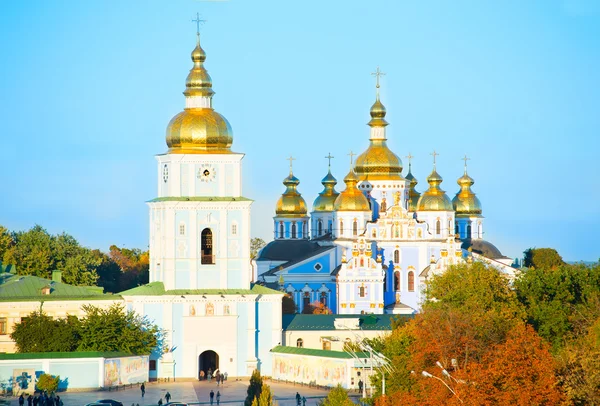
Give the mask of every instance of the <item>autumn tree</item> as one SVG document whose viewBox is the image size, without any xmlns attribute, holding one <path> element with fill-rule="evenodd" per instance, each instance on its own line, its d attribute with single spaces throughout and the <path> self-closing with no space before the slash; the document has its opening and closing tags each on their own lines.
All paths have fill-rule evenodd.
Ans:
<svg viewBox="0 0 600 406">
<path fill-rule="evenodd" d="M 273 393 L 270 388 L 267 384 L 263 383 L 261 387 L 260 395 L 254 398 L 252 402 L 252 406 L 272 406 L 278 404 L 273 402 Z"/>
<path fill-rule="evenodd" d="M 348 392 L 342 386 L 338 384 L 337 386 L 330 390 L 328 396 L 319 404 L 322 406 L 352 406 L 355 404 L 349 399 Z"/>
<path fill-rule="evenodd" d="M 250 253 L 251 259 L 254 259 L 258 254 L 258 253 L 266 244 L 264 240 L 260 238 L 252 238 L 250 242 Z"/>
<path fill-rule="evenodd" d="M 314 302 L 307 305 L 303 308 L 302 314 L 332 314 L 332 311 L 323 303 L 319 301 Z"/>
</svg>

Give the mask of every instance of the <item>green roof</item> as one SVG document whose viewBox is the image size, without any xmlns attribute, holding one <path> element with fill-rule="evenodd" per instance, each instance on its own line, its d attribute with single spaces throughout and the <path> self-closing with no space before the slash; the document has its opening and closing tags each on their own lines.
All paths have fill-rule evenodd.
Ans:
<svg viewBox="0 0 600 406">
<path fill-rule="evenodd" d="M 392 327 L 392 320 L 397 317 L 408 319 L 412 318 L 412 315 L 375 314 L 365 315 L 341 315 L 337 314 L 323 315 L 299 314 L 287 314 L 283 316 L 283 321 L 282 325 L 284 330 L 336 330 L 334 323 L 335 319 L 354 318 L 360 318 L 359 325 L 361 330 L 372 330 L 391 331 Z"/>
<path fill-rule="evenodd" d="M 131 353 L 123 352 L 111 352 L 92 351 L 88 352 L 51 352 L 29 353 L 0 353 L 0 360 L 12 360 L 35 359 L 46 359 L 69 358 L 111 358 L 133 356 Z"/>
<path fill-rule="evenodd" d="M 354 357 L 350 354 L 346 352 L 340 351 L 323 350 L 319 349 L 302 348 L 285 346 L 276 346 L 270 351 L 274 353 L 292 354 L 306 356 L 313 356 L 333 358 L 344 359 L 353 359 Z M 369 354 L 362 352 L 355 352 L 355 356 L 359 358 L 369 358 Z"/>
<path fill-rule="evenodd" d="M 55 300 L 107 300 L 120 299 L 120 296 L 105 294 L 97 287 L 75 286 L 60 282 L 54 282 L 48 279 L 38 277 L 29 275 L 22 276 L 4 273 L 0 278 L 0 301 L 17 301 L 40 300 L 48 301 Z M 45 286 L 50 288 L 50 294 L 43 294 L 42 290 Z"/>
<path fill-rule="evenodd" d="M 246 294 L 251 295 L 264 294 L 276 294 L 283 295 L 285 293 L 258 285 L 253 285 L 251 289 L 181 289 L 165 290 L 163 282 L 153 282 L 148 284 L 127 290 L 119 293 L 122 296 L 149 296 L 172 295 L 237 295 Z"/>
<path fill-rule="evenodd" d="M 159 197 L 148 201 L 148 203 L 161 202 L 171 202 L 169 201 L 178 202 L 184 201 L 201 202 L 206 202 L 210 201 L 219 202 L 230 202 L 237 201 L 248 202 L 252 202 L 253 200 L 248 198 L 242 197 L 196 197 L 192 196 L 190 197 Z"/>
</svg>

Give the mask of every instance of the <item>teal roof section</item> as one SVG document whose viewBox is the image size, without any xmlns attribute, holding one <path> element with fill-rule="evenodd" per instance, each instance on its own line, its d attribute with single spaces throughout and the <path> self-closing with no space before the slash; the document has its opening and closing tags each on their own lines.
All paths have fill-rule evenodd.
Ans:
<svg viewBox="0 0 600 406">
<path fill-rule="evenodd" d="M 5 273 L 0 276 L 0 301 L 4 302 L 11 301 L 20 301 L 41 300 L 45 301 L 62 300 L 115 300 L 120 299 L 120 296 L 109 294 L 104 294 L 102 288 L 97 287 L 75 286 L 64 283 L 29 275 L 17 275 Z M 49 294 L 43 293 L 44 288 L 49 288 Z"/>
<path fill-rule="evenodd" d="M 112 358 L 133 356 L 133 354 L 124 352 L 109 352 L 94 351 L 90 352 L 52 352 L 30 353 L 0 353 L 0 360 L 17 360 L 40 359 L 51 359 L 74 358 Z"/>
<path fill-rule="evenodd" d="M 369 354 L 362 352 L 354 352 L 354 356 L 349 353 L 341 351 L 324 350 L 318 349 L 303 348 L 284 346 L 275 346 L 271 351 L 272 353 L 289 354 L 304 356 L 313 356 L 330 358 L 343 359 L 354 359 L 355 357 L 362 358 L 369 358 Z"/>
<path fill-rule="evenodd" d="M 189 197 L 160 197 L 147 201 L 148 203 L 163 202 L 182 202 L 186 201 L 197 202 L 211 202 L 209 201 L 218 202 L 236 202 L 234 201 L 243 202 L 253 202 L 253 200 L 245 197 L 196 197 L 193 196 Z"/>
<path fill-rule="evenodd" d="M 118 294 L 122 296 L 150 296 L 173 295 L 241 295 L 245 294 L 252 295 L 278 294 L 283 296 L 285 293 L 259 285 L 253 285 L 251 289 L 181 289 L 165 290 L 163 282 L 153 282 L 148 284 L 124 291 Z"/>
<path fill-rule="evenodd" d="M 359 326 L 360 330 L 369 330 L 392 331 L 392 321 L 396 318 L 408 320 L 412 318 L 412 315 L 375 314 L 367 315 L 341 315 L 337 314 L 323 315 L 297 314 L 291 315 L 283 315 L 283 321 L 282 326 L 284 330 L 312 331 L 319 330 L 336 330 L 334 323 L 335 319 L 351 319 L 359 318 Z"/>
</svg>

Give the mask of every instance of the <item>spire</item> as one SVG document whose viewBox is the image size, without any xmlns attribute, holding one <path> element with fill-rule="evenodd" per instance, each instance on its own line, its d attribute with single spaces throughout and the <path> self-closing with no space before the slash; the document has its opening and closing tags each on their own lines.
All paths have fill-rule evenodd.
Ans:
<svg viewBox="0 0 600 406">
<path fill-rule="evenodd" d="M 193 66 L 188 75 L 186 81 L 186 90 L 183 92 L 186 97 L 186 107 L 202 107 L 211 108 L 211 99 L 214 94 L 212 87 L 212 81 L 210 76 L 204 67 L 204 63 L 206 59 L 206 54 L 200 44 L 200 24 L 205 22 L 205 20 L 201 20 L 197 12 L 197 18 L 191 21 L 196 23 L 196 46 L 192 52 L 191 57 L 193 62 Z M 187 103 L 192 100 L 197 103 Z M 200 96 L 198 101 L 193 99 Z"/>
<path fill-rule="evenodd" d="M 412 158 L 415 158 L 410 153 L 406 157 L 409 162 L 409 169 L 406 178 L 410 182 L 409 189 L 408 198 L 409 196 L 408 205 L 408 211 L 413 212 L 417 210 L 417 204 L 421 194 L 416 190 L 416 186 L 418 183 L 417 179 L 414 176 L 411 171 Z"/>
</svg>

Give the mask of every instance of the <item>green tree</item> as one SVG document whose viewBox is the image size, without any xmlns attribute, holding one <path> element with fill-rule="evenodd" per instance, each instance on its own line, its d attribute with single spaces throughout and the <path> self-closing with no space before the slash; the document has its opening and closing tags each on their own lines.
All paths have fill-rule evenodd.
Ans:
<svg viewBox="0 0 600 406">
<path fill-rule="evenodd" d="M 262 392 L 263 384 L 262 378 L 258 370 L 254 370 L 251 376 L 249 384 L 247 391 L 247 396 L 244 402 L 244 406 L 252 406 L 252 405 L 256 398 L 260 398 L 261 392 Z"/>
<path fill-rule="evenodd" d="M 25 232 L 17 232 L 13 234 L 14 245 L 7 250 L 4 255 L 4 263 L 16 265 L 18 273 L 22 275 L 33 275 L 45 278 L 49 278 L 54 265 L 52 254 L 52 236 L 38 224 L 31 229 Z"/>
<path fill-rule="evenodd" d="M 285 295 L 282 299 L 282 314 L 295 314 L 297 309 L 294 301 L 292 297 Z"/>
<path fill-rule="evenodd" d="M 4 256 L 7 251 L 14 246 L 14 240 L 12 235 L 9 230 L 4 227 L 0 225 L 0 260 L 3 264 L 10 265 L 4 260 Z"/>
<path fill-rule="evenodd" d="M 58 390 L 58 386 L 60 381 L 60 376 L 53 376 L 45 373 L 40 375 L 37 382 L 36 386 L 38 390 L 42 391 L 46 391 L 48 393 L 56 392 Z"/>
<path fill-rule="evenodd" d="M 144 317 L 138 315 L 132 311 L 125 311 L 122 304 L 114 304 L 106 309 L 86 305 L 82 307 L 86 314 L 81 321 L 81 337 L 78 347 L 78 351 L 121 351 L 139 355 L 147 355 L 156 350 L 162 352 L 164 343 L 164 331 Z"/>
<path fill-rule="evenodd" d="M 353 406 L 354 404 L 350 399 L 346 390 L 342 386 L 338 384 L 335 388 L 331 389 L 328 395 L 319 405 L 326 406 Z"/>
<path fill-rule="evenodd" d="M 538 268 L 551 269 L 565 264 L 562 258 L 555 249 L 549 248 L 530 248 L 524 251 L 524 255 L 523 266 L 529 268 Z"/>
<path fill-rule="evenodd" d="M 257 255 L 259 250 L 265 246 L 266 244 L 264 240 L 260 238 L 252 238 L 250 242 L 250 253 L 251 259 L 254 259 Z"/>
<path fill-rule="evenodd" d="M 73 316 L 61 319 L 53 319 L 42 311 L 35 311 L 31 313 L 19 323 L 15 324 L 11 337 L 15 342 L 17 348 L 17 352 L 23 353 L 38 352 L 67 352 L 74 351 L 77 347 L 80 336 L 80 324 L 78 319 Z"/>
<path fill-rule="evenodd" d="M 260 396 L 254 398 L 252 402 L 252 406 L 270 406 L 274 405 L 273 398 L 273 394 L 269 386 L 263 383 L 261 389 Z"/>
</svg>

